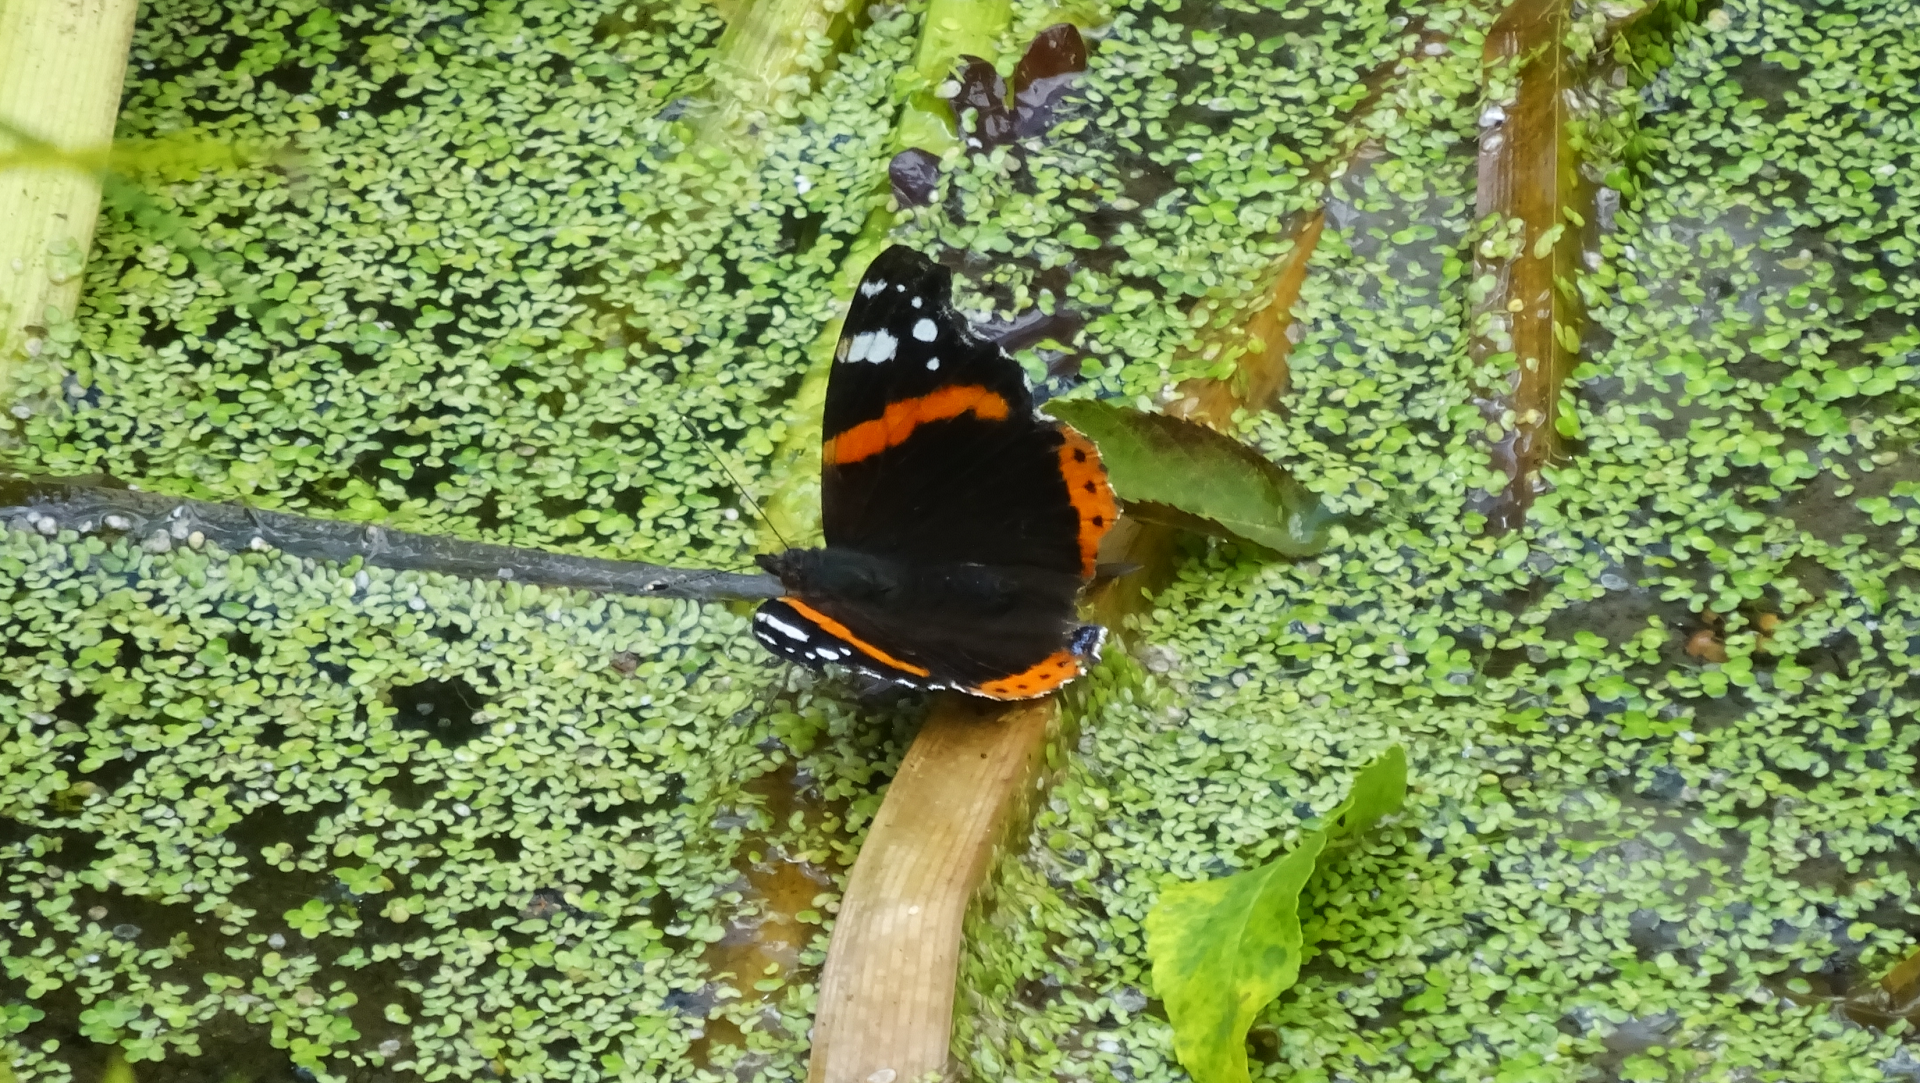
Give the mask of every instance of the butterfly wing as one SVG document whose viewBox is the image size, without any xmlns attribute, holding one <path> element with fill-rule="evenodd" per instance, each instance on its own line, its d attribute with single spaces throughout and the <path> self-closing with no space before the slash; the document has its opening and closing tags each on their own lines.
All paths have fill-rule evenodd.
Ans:
<svg viewBox="0 0 1920 1083">
<path fill-rule="evenodd" d="M 816 669 L 827 664 L 845 665 L 893 682 L 926 689 L 951 689 L 1000 700 L 1033 698 L 1056 689 L 1078 676 L 1097 655 L 1106 633 L 1097 625 L 1076 625 L 1058 618 L 1004 619 L 987 623 L 946 620 L 947 614 L 914 606 L 880 607 L 833 597 L 787 597 L 764 602 L 753 617 L 754 636 L 774 654 Z M 1041 604 L 1063 600 L 1070 613 L 1071 592 L 1063 598 L 1040 599 Z"/>
<path fill-rule="evenodd" d="M 823 526 L 827 544 L 922 563 L 973 563 L 1091 575 L 1099 540 L 1118 512 L 1095 448 L 1071 429 L 1037 415 L 1019 365 L 994 344 L 977 339 L 951 304 L 951 273 L 911 249 L 895 245 L 873 261 L 855 294 L 831 370 L 825 407 L 822 480 Z"/>
<path fill-rule="evenodd" d="M 1094 446 L 1073 430 L 1036 414 L 1021 368 L 996 345 L 976 339 L 951 304 L 951 273 L 908 248 L 895 246 L 874 260 L 856 291 L 830 373 L 823 420 L 822 511 L 826 550 L 791 551 L 763 562 L 789 586 L 789 595 L 762 605 L 754 619 L 754 635 L 775 654 L 812 667 L 838 663 L 911 686 L 959 690 L 996 699 L 1024 699 L 1044 694 L 1074 679 L 1097 654 L 1104 631 L 1074 620 L 1076 593 L 1094 569 L 1099 540 L 1115 521 L 1117 507 Z"/>
</svg>

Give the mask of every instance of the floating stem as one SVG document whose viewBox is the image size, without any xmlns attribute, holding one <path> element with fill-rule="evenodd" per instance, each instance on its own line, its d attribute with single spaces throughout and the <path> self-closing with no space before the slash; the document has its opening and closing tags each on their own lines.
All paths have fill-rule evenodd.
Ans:
<svg viewBox="0 0 1920 1083">
<path fill-rule="evenodd" d="M 651 564 L 587 557 L 391 530 L 376 525 L 320 519 L 118 488 L 94 479 L 0 478 L 0 521 L 52 536 L 66 528 L 83 533 L 106 530 L 139 538 L 150 551 L 211 545 L 230 551 L 277 549 L 297 556 L 343 563 L 357 559 L 374 566 L 483 579 L 508 579 L 543 586 L 654 597 L 717 601 L 768 599 L 780 595 L 779 583 L 769 575 L 671 568 Z"/>
</svg>

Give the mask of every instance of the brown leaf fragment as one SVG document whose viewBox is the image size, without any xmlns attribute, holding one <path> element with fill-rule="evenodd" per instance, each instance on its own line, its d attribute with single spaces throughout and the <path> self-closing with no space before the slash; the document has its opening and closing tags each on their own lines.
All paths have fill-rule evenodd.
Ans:
<svg viewBox="0 0 1920 1083">
<path fill-rule="evenodd" d="M 1179 387 L 1180 397 L 1168 405 L 1168 413 L 1222 430 L 1231 426 L 1235 409 L 1264 410 L 1285 389 L 1288 378 L 1288 358 L 1291 347 L 1292 310 L 1305 279 L 1308 263 L 1324 226 L 1324 214 L 1316 210 L 1294 224 L 1291 252 L 1276 266 L 1268 304 L 1251 315 L 1234 333 L 1247 348 L 1238 363 L 1235 379 L 1228 381 L 1202 379 L 1188 380 Z"/>
<path fill-rule="evenodd" d="M 1880 986 L 1897 1004 L 1908 1004 L 1920 995 L 1920 952 L 1916 952 L 1898 964 L 1880 980 Z"/>
<path fill-rule="evenodd" d="M 1236 357 L 1234 373 L 1228 379 L 1196 378 L 1183 382 L 1165 412 L 1225 431 L 1231 427 L 1236 410 L 1267 410 L 1286 392 L 1289 380 L 1289 355 L 1294 339 L 1293 310 L 1326 221 L 1324 207 L 1292 217 L 1284 229 L 1292 247 L 1267 270 L 1267 304 L 1252 311 L 1243 321 L 1205 333 L 1195 347 L 1202 356 Z M 1448 35 L 1416 18 L 1403 34 L 1404 51 L 1382 62 L 1363 81 L 1365 93 L 1348 120 L 1349 144 L 1314 167 L 1315 178 L 1322 182 L 1336 174 L 1358 175 L 1356 167 L 1379 152 L 1378 144 L 1365 136 L 1365 120 L 1397 80 L 1406 79 L 1410 64 L 1446 53 L 1452 47 Z M 1196 306 L 1196 322 L 1207 322 Z"/>
<path fill-rule="evenodd" d="M 991 62 L 976 56 L 962 56 L 956 73 L 959 89 L 951 101 L 953 112 L 960 125 L 967 149 L 977 153 L 1014 142 L 1014 119 L 1007 103 L 1007 90 L 1005 82 Z"/>
<path fill-rule="evenodd" d="M 1694 632 L 1687 641 L 1684 649 L 1687 654 L 1704 662 L 1713 663 L 1725 662 L 1729 658 L 1724 644 L 1717 632 L 1710 628 L 1701 628 Z"/>
<path fill-rule="evenodd" d="M 1073 23 L 1060 23 L 1049 27 L 1036 36 L 1015 68 L 1012 82 L 1015 101 L 1014 137 L 1025 138 L 1043 133 L 1054 124 L 1055 113 L 1064 96 L 1087 66 L 1088 56 L 1084 40 Z"/>
</svg>

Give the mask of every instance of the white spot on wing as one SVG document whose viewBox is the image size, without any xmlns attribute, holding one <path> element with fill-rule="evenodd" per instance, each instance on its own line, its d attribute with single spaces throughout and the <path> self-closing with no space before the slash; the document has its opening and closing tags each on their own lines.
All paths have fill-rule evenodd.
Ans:
<svg viewBox="0 0 1920 1083">
<path fill-rule="evenodd" d="M 876 332 L 863 332 L 855 335 L 851 341 L 851 347 L 846 357 L 848 362 L 862 362 L 867 360 L 869 353 L 873 348 Z"/>
<path fill-rule="evenodd" d="M 920 296 L 916 296 L 910 299 L 911 308 L 917 309 L 922 308 L 923 300 Z"/>
<path fill-rule="evenodd" d="M 870 298 L 877 295 L 885 290 L 886 282 L 878 280 L 869 280 L 861 285 L 858 292 L 861 296 Z"/>
<path fill-rule="evenodd" d="M 927 370 L 934 371 L 938 369 L 940 364 L 940 359 L 936 357 L 932 357 L 927 360 L 926 366 Z"/>
<path fill-rule="evenodd" d="M 756 613 L 756 622 L 763 624 L 780 634 L 796 642 L 804 643 L 810 638 L 804 630 L 780 620 L 764 612 Z"/>
<path fill-rule="evenodd" d="M 873 331 L 857 337 L 852 360 L 863 360 L 858 337 L 870 337 L 871 341 L 865 352 L 864 360 L 870 363 L 879 364 L 891 360 L 895 355 L 899 339 L 889 333 L 884 331 Z"/>
<path fill-rule="evenodd" d="M 913 337 L 917 340 L 923 342 L 934 342 L 938 335 L 938 329 L 936 323 L 931 318 L 921 318 L 915 324 L 912 330 Z"/>
</svg>

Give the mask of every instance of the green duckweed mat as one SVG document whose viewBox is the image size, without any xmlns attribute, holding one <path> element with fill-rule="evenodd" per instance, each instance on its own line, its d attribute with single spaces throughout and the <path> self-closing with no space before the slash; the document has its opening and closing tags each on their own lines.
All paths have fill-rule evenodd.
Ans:
<svg viewBox="0 0 1920 1083">
<path fill-rule="evenodd" d="M 1181 1079 L 1144 962 L 1142 921 L 1164 879 L 1226 875 L 1288 850 L 1360 767 L 1394 741 L 1411 750 L 1409 809 L 1306 892 L 1320 954 L 1253 1030 L 1257 1077 L 1281 1080 L 1732 1080 L 1853 1081 L 1920 1078 L 1908 1021 L 1879 1001 L 1874 981 L 1913 951 L 1920 924 L 1915 740 L 1920 740 L 1920 469 L 1911 446 L 1920 425 L 1919 129 L 1920 10 L 1899 4 L 1834 8 L 1728 2 L 1681 36 L 1673 63 L 1638 94 L 1646 170 L 1640 195 L 1616 204 L 1602 192 L 1603 234 L 1581 286 L 1592 315 L 1571 393 L 1573 450 L 1522 532 L 1487 538 L 1463 506 L 1506 483 L 1475 448 L 1459 265 L 1473 210 L 1476 48 L 1431 60 L 1400 97 L 1375 157 L 1332 185 L 1329 224 L 1305 283 L 1288 409 L 1253 424 L 1261 444 L 1328 496 L 1382 524 L 1311 562 L 1258 566 L 1215 553 L 1193 560 L 1141 630 L 1147 647 L 1089 689 L 1086 734 L 1024 861 L 1003 874 L 999 902 L 976 922 L 965 1052 L 977 1078 Z M 1718 630 L 1724 662 L 1686 652 L 1702 629 Z"/>
<path fill-rule="evenodd" d="M 1498 11 L 1476 4 L 1186 2 L 1077 13 L 1101 29 L 1081 106 L 1036 149 L 946 160 L 944 202 L 899 216 L 897 238 L 961 252 L 962 304 L 978 317 L 1062 312 L 1021 358 L 1047 387 L 1150 405 L 1233 361 L 1187 345 L 1252 305 L 1292 214 L 1328 208 L 1298 307 L 1291 392 L 1241 432 L 1366 526 L 1306 563 L 1269 564 L 1198 542 L 1134 639 L 1067 698 L 1082 736 L 1031 837 L 971 924 L 955 1057 L 978 1080 L 1183 1079 L 1148 980 L 1139 923 L 1165 880 L 1226 874 L 1285 850 L 1384 745 L 1409 748 L 1408 811 L 1337 860 L 1306 894 L 1316 955 L 1251 1036 L 1257 1075 L 1284 1080 L 1863 1080 L 1920 1078 L 1905 1019 L 1874 1009 L 1873 982 L 1917 947 L 1920 473 L 1917 464 L 1920 7 L 1726 2 L 1676 30 L 1671 62 L 1616 102 L 1633 189 L 1601 192 L 1562 462 L 1523 531 L 1488 537 L 1472 507 L 1503 484 L 1481 446 L 1465 338 L 1484 36 Z M 0 534 L 0 1062 L 20 1080 L 100 1080 L 116 1046 L 141 1080 L 798 1079 L 836 890 L 921 706 L 775 665 L 728 607 L 624 600 L 16 528 Z M 836 314 L 833 279 L 885 172 L 899 71 L 913 54 L 922 8 L 874 7 L 778 122 L 721 149 L 700 134 L 702 71 L 723 25 L 712 7 L 686 4 L 155 4 L 142 9 L 121 134 L 178 132 L 288 148 L 253 168 L 142 178 L 152 202 L 104 215 L 77 320 L 54 328 L 0 462 L 39 473 L 110 473 L 149 489 L 658 563 L 745 568 L 755 527 L 730 474 L 761 498 L 789 483 L 779 456 L 809 345 Z M 773 865 L 804 877 L 799 919 L 775 921 L 759 886 Z M 1017 5 L 1006 55 L 1059 13 Z"/>
</svg>

